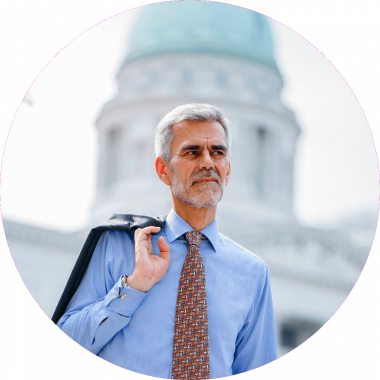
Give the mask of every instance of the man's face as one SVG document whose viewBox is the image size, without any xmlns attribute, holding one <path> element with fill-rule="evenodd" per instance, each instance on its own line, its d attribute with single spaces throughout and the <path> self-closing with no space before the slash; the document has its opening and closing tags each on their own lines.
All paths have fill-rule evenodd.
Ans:
<svg viewBox="0 0 380 380">
<path fill-rule="evenodd" d="M 230 164 L 227 154 L 227 145 L 226 136 L 223 128 L 220 123 L 213 121 L 207 122 L 183 121 L 173 127 L 173 131 L 175 136 L 171 146 L 171 158 L 168 175 L 170 179 L 172 193 L 178 200 L 187 205 L 197 208 L 213 208 L 221 199 L 223 194 L 224 188 L 228 183 L 230 175 Z"/>
</svg>

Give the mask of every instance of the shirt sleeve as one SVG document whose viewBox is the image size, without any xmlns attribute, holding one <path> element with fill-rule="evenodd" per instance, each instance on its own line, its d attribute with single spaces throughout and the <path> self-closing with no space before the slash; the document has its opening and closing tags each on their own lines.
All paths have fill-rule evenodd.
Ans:
<svg viewBox="0 0 380 380">
<path fill-rule="evenodd" d="M 248 371 L 266 364 L 278 358 L 277 342 L 271 290 L 268 267 L 265 266 L 266 269 L 262 279 L 262 284 L 261 291 L 254 299 L 242 329 L 239 333 L 237 338 L 234 361 L 232 366 L 233 374 L 238 374 Z"/>
<path fill-rule="evenodd" d="M 102 234 L 98 242 L 89 265 L 84 276 L 65 313 L 60 319 L 57 324 L 63 331 L 78 343 L 93 353 L 98 354 L 107 343 L 121 330 L 128 324 L 133 314 L 147 294 L 135 290 L 126 285 L 122 287 L 121 276 L 115 280 L 113 276 L 114 258 L 112 242 L 110 238 L 110 231 Z M 130 248 L 134 247 L 130 243 Z"/>
</svg>

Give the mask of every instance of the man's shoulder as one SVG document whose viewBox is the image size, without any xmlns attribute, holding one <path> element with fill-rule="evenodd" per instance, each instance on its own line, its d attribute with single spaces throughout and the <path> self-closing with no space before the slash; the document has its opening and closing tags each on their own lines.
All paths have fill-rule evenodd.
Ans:
<svg viewBox="0 0 380 380">
<path fill-rule="evenodd" d="M 110 230 L 105 230 L 103 231 L 101 236 L 100 241 L 104 242 L 106 247 L 116 247 L 134 244 L 134 231 L 130 230 L 116 229 L 108 229 Z"/>
<path fill-rule="evenodd" d="M 133 236 L 134 231 L 130 230 L 121 229 L 114 228 L 116 229 L 112 229 L 104 230 L 102 233 L 102 235 L 110 239 L 114 239 L 120 237 L 124 237 L 129 236 L 129 237 Z"/>
<path fill-rule="evenodd" d="M 103 237 L 114 238 L 120 236 L 125 236 L 127 235 L 133 239 L 136 228 L 144 228 L 150 226 L 154 226 L 159 227 L 163 229 L 165 225 L 166 215 L 161 215 L 154 217 L 136 214 L 113 214 L 111 218 L 104 223 L 92 229 L 91 233 L 96 232 L 100 237 L 99 232 Z"/>
<path fill-rule="evenodd" d="M 104 239 L 107 243 L 114 244 L 135 244 L 134 239 L 135 229 L 128 229 L 128 230 L 120 228 L 113 228 L 115 229 L 110 229 L 102 231 L 102 235 Z M 153 239 L 157 239 L 164 234 L 162 230 L 152 236 Z"/>
<path fill-rule="evenodd" d="M 239 255 L 239 257 L 243 259 L 256 264 L 265 268 L 268 266 L 264 260 L 263 259 L 247 249 L 230 238 L 220 233 L 219 232 L 220 242 L 222 245 L 222 247 L 227 249 L 228 250 L 233 250 L 234 255 Z"/>
</svg>

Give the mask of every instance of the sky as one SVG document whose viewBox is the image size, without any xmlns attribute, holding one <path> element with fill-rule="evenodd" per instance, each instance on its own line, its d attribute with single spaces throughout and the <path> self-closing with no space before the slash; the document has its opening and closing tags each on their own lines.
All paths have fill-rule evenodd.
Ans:
<svg viewBox="0 0 380 380">
<path fill-rule="evenodd" d="M 95 121 L 105 103 L 113 98 L 118 90 L 116 76 L 126 52 L 127 43 L 132 24 L 139 10 L 133 10 L 111 18 L 95 26 L 78 37 L 61 51 L 44 69 L 32 85 L 27 96 L 28 102 L 22 103 L 16 116 L 8 139 L 4 157 L 1 189 L 3 218 L 71 232 L 88 224 L 88 216 L 95 194 L 98 144 Z M 295 163 L 295 177 L 294 206 L 296 215 L 301 222 L 312 224 L 320 224 L 364 208 L 376 209 L 378 196 L 377 169 L 377 160 L 371 134 L 364 115 L 352 91 L 337 70 L 316 48 L 292 30 L 275 21 L 270 19 L 275 42 L 277 62 L 284 79 L 284 86 L 281 96 L 284 103 L 294 111 L 302 132 L 298 142 Z M 20 60 L 23 54 L 20 50 Z"/>
</svg>

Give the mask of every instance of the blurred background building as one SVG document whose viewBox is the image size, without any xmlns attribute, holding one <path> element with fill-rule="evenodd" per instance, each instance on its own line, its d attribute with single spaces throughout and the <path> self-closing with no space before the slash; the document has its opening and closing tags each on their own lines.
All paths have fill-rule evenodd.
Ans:
<svg viewBox="0 0 380 380">
<path fill-rule="evenodd" d="M 232 140 L 232 179 L 218 208 L 218 223 L 220 231 L 265 260 L 270 269 L 280 355 L 296 347 L 317 331 L 338 309 L 356 282 L 370 250 L 377 222 L 377 212 L 352 215 L 322 228 L 312 228 L 299 222 L 294 214 L 293 203 L 294 161 L 300 129 L 293 112 L 284 106 L 280 97 L 283 80 L 276 63 L 271 30 L 266 17 L 249 10 L 220 3 L 187 1 L 156 4 L 142 8 L 129 39 L 128 52 L 118 75 L 119 90 L 116 97 L 104 105 L 97 120 L 99 147 L 98 178 L 95 198 L 88 226 L 72 235 L 5 220 L 4 225 L 10 249 L 20 273 L 31 293 L 46 313 L 51 316 L 89 229 L 109 218 L 114 213 L 167 214 L 172 206 L 168 188 L 157 180 L 152 163 L 154 159 L 154 136 L 156 125 L 164 115 L 178 105 L 192 102 L 213 104 L 223 109 L 231 122 Z"/>
</svg>

